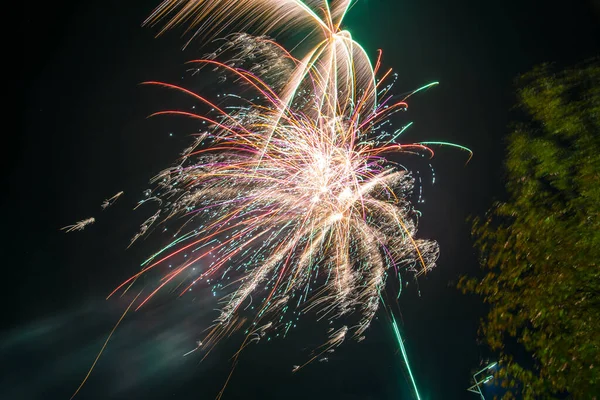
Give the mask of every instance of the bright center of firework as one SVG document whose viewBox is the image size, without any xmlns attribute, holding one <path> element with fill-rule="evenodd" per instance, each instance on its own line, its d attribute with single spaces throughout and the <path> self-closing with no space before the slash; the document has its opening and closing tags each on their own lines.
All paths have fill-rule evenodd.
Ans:
<svg viewBox="0 0 600 400">
<path fill-rule="evenodd" d="M 339 202 L 343 203 L 352 198 L 352 191 L 350 188 L 346 187 L 346 188 L 342 190 L 338 196 L 338 198 Z"/>
<path fill-rule="evenodd" d="M 325 156 L 321 154 L 318 154 L 315 156 L 316 160 L 316 164 L 319 171 L 323 171 L 326 169 L 327 165 L 327 161 Z"/>
<path fill-rule="evenodd" d="M 330 155 L 325 154 L 321 152 L 315 152 L 311 159 L 311 163 L 303 170 L 307 173 L 304 177 L 305 187 L 307 190 L 306 195 L 314 206 L 320 208 L 322 212 L 330 214 L 329 218 L 331 222 L 336 222 L 343 218 L 345 213 L 351 205 L 354 195 L 352 188 L 358 183 L 358 175 L 351 158 L 353 153 L 338 147 L 331 146 L 328 150 Z"/>
<path fill-rule="evenodd" d="M 344 217 L 342 213 L 333 213 L 329 219 L 330 224 L 331 223 L 334 223 L 341 220 Z"/>
</svg>

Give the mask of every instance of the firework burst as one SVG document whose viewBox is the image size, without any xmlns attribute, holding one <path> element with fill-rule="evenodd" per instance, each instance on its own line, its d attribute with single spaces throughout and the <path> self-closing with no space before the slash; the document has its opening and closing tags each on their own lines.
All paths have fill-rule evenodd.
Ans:
<svg viewBox="0 0 600 400">
<path fill-rule="evenodd" d="M 289 105 L 261 79 L 252 73 L 212 60 L 198 60 L 193 63 L 214 65 L 258 93 L 251 100 L 229 95 L 235 106 L 222 99 L 219 105 L 183 88 L 163 83 L 149 82 L 181 91 L 214 109 L 214 117 L 180 111 L 163 111 L 155 114 L 183 115 L 207 123 L 207 128 L 199 134 L 194 147 L 185 151 L 181 162 L 155 176 L 156 187 L 148 198 L 157 198 L 165 206 L 146 222 L 134 240 L 159 218 L 161 223 L 183 218 L 175 240 L 144 263 L 142 271 L 123 283 L 118 290 L 148 271 L 170 263 L 182 254 L 194 254 L 162 278 L 162 283 L 139 303 L 138 308 L 145 304 L 162 288 L 176 282 L 182 295 L 199 282 L 219 282 L 213 288 L 224 288 L 226 279 L 233 278 L 233 292 L 226 297 L 215 327 L 202 342 L 205 347 L 211 345 L 230 332 L 243 326 L 259 327 L 262 333 L 278 329 L 288 330 L 291 322 L 283 317 L 292 308 L 300 312 L 314 311 L 318 317 L 334 319 L 351 314 L 360 316 L 351 330 L 360 339 L 378 309 L 380 291 L 384 288 L 388 271 L 406 267 L 420 274 L 433 267 L 438 254 L 436 242 L 416 239 L 416 213 L 407 199 L 415 184 L 408 170 L 386 159 L 385 155 L 394 152 L 431 152 L 422 144 L 399 144 L 390 140 L 395 136 L 378 129 L 392 114 L 406 109 L 406 102 L 385 103 L 372 110 L 368 102 L 358 100 L 350 110 L 337 108 L 337 114 L 322 113 L 322 92 L 303 90 L 303 100 Z M 320 73 L 315 70 L 307 76 L 319 86 Z M 199 266 L 202 272 L 190 280 L 189 272 Z M 244 311 L 252 301 L 255 314 Z"/>
<path fill-rule="evenodd" d="M 197 284 L 211 285 L 213 294 L 222 293 L 221 311 L 203 339 L 187 355 L 201 349 L 209 351 L 221 339 L 240 329 L 246 336 L 233 364 L 245 346 L 275 336 L 285 336 L 303 313 L 330 321 L 327 341 L 314 351 L 304 364 L 292 366 L 294 372 L 313 361 L 328 362 L 327 355 L 350 337 L 360 342 L 378 310 L 388 276 L 405 269 L 419 276 L 434 267 L 439 253 L 437 242 L 416 238 L 417 213 L 410 201 L 415 183 L 409 170 L 388 158 L 389 154 L 433 155 L 432 145 L 462 146 L 441 142 L 399 143 L 399 137 L 412 123 L 392 130 L 391 116 L 408 108 L 406 100 L 415 93 L 438 83 L 423 86 L 400 99 L 389 94 L 396 77 L 391 71 L 380 72 L 381 51 L 374 67 L 362 47 L 340 26 L 352 1 L 298 0 L 165 0 L 145 22 L 151 25 L 167 20 L 160 33 L 186 22 L 193 38 L 199 35 L 214 39 L 237 27 L 241 32 L 222 37 L 218 49 L 190 63 L 195 74 L 205 70 L 217 74 L 217 81 L 236 89 L 212 99 L 180 86 L 161 82 L 145 82 L 183 93 L 209 112 L 167 110 L 152 114 L 183 116 L 197 121 L 202 128 L 174 166 L 159 173 L 136 208 L 149 202 L 159 207 L 140 227 L 129 246 L 153 229 L 174 225 L 173 240 L 145 261 L 140 272 L 127 279 L 112 292 L 126 291 L 143 275 L 156 270 L 165 271 L 156 287 L 135 297 L 129 308 L 139 309 L 165 288 L 184 295 Z M 307 32 L 297 44 L 306 50 L 294 55 L 264 34 L 281 34 L 288 31 Z M 91 218 L 63 228 L 68 231 L 83 228 L 95 220 Z M 101 204 L 103 209 L 115 203 L 121 192 Z"/>
<path fill-rule="evenodd" d="M 182 296 L 198 284 L 212 285 L 213 294 L 223 293 L 219 316 L 195 350 L 210 349 L 221 339 L 240 329 L 247 335 L 240 349 L 265 337 L 285 336 L 301 314 L 313 313 L 317 319 L 340 320 L 339 325 L 330 328 L 328 340 L 303 365 L 293 366 L 295 371 L 316 359 L 326 363 L 326 356 L 350 336 L 360 342 L 377 311 L 388 275 L 407 269 L 417 275 L 432 269 L 438 256 L 438 243 L 416 238 L 417 213 L 410 202 L 415 182 L 407 168 L 388 159 L 388 154 L 434 155 L 429 145 L 454 145 L 442 142 L 400 143 L 398 138 L 411 124 L 391 130 L 391 116 L 408 108 L 406 100 L 414 93 L 438 83 L 427 85 L 401 98 L 388 94 L 396 76 L 390 70 L 380 73 L 381 51 L 373 67 L 361 46 L 340 26 L 351 2 L 272 0 L 238 1 L 196 0 L 165 0 L 145 23 L 154 24 L 167 17 L 163 31 L 187 21 L 195 36 L 203 34 L 213 38 L 234 26 L 259 34 L 237 33 L 223 37 L 217 50 L 189 63 L 195 74 L 207 69 L 217 74 L 219 83 L 232 82 L 234 93 L 218 94 L 214 100 L 180 86 L 161 82 L 145 82 L 183 93 L 210 112 L 203 113 L 181 110 L 159 111 L 152 116 L 175 115 L 195 119 L 202 128 L 174 166 L 159 173 L 137 207 L 150 202 L 159 209 L 143 223 L 129 245 L 159 226 L 176 225 L 172 241 L 145 261 L 140 272 L 127 279 L 110 294 L 128 290 L 139 277 L 153 270 L 166 270 L 157 286 L 135 301 L 135 310 L 145 305 L 162 289 L 177 290 Z M 302 41 L 310 45 L 298 58 L 265 34 L 280 33 L 293 28 L 308 31 Z M 103 202 L 103 209 L 115 202 L 121 193 Z M 82 229 L 90 219 L 65 228 Z"/>
</svg>

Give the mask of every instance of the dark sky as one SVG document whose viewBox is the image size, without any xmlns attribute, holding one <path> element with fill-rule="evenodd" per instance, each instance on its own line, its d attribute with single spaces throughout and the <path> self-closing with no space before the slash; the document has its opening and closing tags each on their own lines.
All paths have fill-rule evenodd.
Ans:
<svg viewBox="0 0 600 400">
<path fill-rule="evenodd" d="M 147 215 L 131 211 L 151 177 L 172 162 L 188 141 L 189 128 L 174 120 L 145 119 L 150 113 L 178 104 L 172 93 L 137 85 L 144 80 L 179 81 L 185 70 L 184 62 L 203 54 L 201 41 L 181 52 L 183 41 L 175 31 L 156 40 L 152 31 L 139 25 L 159 0 L 51 2 L 39 7 L 28 3 L 11 15 L 21 24 L 11 40 L 19 41 L 21 56 L 17 58 L 17 131 L 5 132 L 4 163 L 8 164 L 8 189 L 2 197 L 4 236 L 4 313 L 0 354 L 11 371 L 0 376 L 0 399 L 67 399 L 76 389 L 128 299 L 104 301 L 103 297 L 138 268 L 140 260 L 152 250 L 152 239 L 126 252 L 128 240 Z M 465 167 L 466 154 L 452 149 L 439 150 L 433 161 L 437 184 L 425 185 L 419 236 L 438 240 L 442 249 L 437 268 L 419 280 L 420 297 L 414 283 L 405 288 L 399 302 L 407 349 L 423 399 L 468 399 L 469 373 L 489 354 L 477 342 L 477 323 L 485 310 L 475 298 L 461 295 L 453 286 L 460 274 L 476 272 L 477 264 L 465 218 L 483 213 L 495 199 L 502 198 L 502 169 L 503 143 L 514 102 L 513 78 L 544 61 L 566 66 L 600 53 L 600 3 L 594 0 L 551 3 L 529 0 L 490 2 L 471 0 L 363 0 L 350 12 L 345 25 L 374 58 L 378 48 L 384 51 L 384 65 L 401 74 L 395 90 L 404 92 L 438 79 L 440 86 L 418 96 L 410 103 L 410 119 L 416 123 L 405 140 L 442 140 L 469 146 L 476 155 Z M 212 308 L 211 302 L 201 297 L 164 302 L 136 315 L 118 333 L 80 394 L 80 399 L 212 399 L 226 379 L 235 342 L 226 343 L 204 361 L 179 357 L 201 337 Z M 314 345 L 310 321 L 286 341 L 258 344 L 243 355 L 224 399 L 411 399 L 411 392 L 389 323 L 382 315 L 372 325 L 364 342 L 341 346 L 328 363 L 317 363 L 292 376 L 290 366 L 307 357 L 307 348 Z M 66 235 L 57 228 L 95 214 L 97 223 L 82 232 Z M 100 201 L 123 189 L 127 194 L 112 208 L 101 213 Z"/>
</svg>

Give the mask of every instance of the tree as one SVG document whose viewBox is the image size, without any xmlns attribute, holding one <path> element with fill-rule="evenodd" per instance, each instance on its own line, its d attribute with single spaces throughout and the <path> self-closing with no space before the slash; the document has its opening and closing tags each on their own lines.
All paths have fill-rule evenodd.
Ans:
<svg viewBox="0 0 600 400">
<path fill-rule="evenodd" d="M 514 125 L 508 139 L 506 166 L 506 187 L 508 200 L 494 205 L 484 218 L 475 218 L 472 231 L 476 247 L 480 253 L 484 278 L 462 277 L 458 286 L 466 293 L 477 293 L 490 306 L 488 314 L 482 321 L 480 330 L 489 346 L 500 354 L 501 364 L 500 377 L 524 399 L 570 398 L 575 399 L 595 399 L 600 393 L 600 65 L 597 58 L 576 67 L 557 72 L 552 65 L 543 65 L 518 79 L 517 107 L 523 114 L 523 121 Z"/>
</svg>

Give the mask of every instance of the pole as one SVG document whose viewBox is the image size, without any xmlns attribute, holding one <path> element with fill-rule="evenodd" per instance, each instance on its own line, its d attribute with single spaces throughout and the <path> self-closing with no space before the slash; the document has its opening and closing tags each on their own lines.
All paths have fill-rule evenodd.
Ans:
<svg viewBox="0 0 600 400">
<path fill-rule="evenodd" d="M 481 381 L 476 377 L 480 374 L 496 366 L 498 362 L 493 362 L 473 375 L 474 384 L 466 390 L 475 393 L 479 393 L 481 400 L 486 400 L 481 389 L 481 385 L 486 383 L 493 379 L 493 375 L 489 375 Z"/>
</svg>

